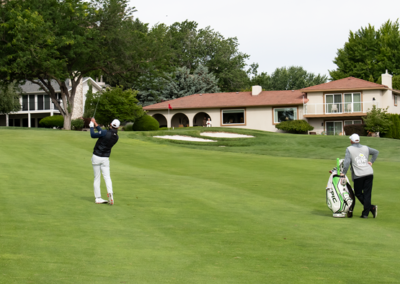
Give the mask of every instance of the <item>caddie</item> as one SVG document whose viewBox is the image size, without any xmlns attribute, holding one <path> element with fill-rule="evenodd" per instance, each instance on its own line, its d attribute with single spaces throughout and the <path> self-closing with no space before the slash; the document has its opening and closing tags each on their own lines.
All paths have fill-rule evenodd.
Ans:
<svg viewBox="0 0 400 284">
<path fill-rule="evenodd" d="M 364 208 L 362 212 L 361 218 L 368 218 L 369 212 L 371 212 L 373 217 L 376 218 L 378 211 L 378 205 L 371 205 L 371 198 L 373 182 L 373 170 L 372 165 L 378 157 L 379 151 L 375 149 L 360 144 L 360 138 L 358 134 L 352 134 L 350 137 L 351 146 L 346 149 L 342 175 L 345 176 L 351 164 L 352 178 L 354 185 L 355 194 L 359 201 L 363 204 Z M 368 161 L 370 154 L 372 157 L 370 161 Z"/>
<path fill-rule="evenodd" d="M 92 162 L 94 173 L 94 187 L 95 203 L 97 204 L 108 203 L 109 205 L 113 205 L 114 201 L 112 183 L 110 175 L 110 163 L 109 159 L 111 152 L 112 147 L 116 144 L 119 138 L 118 135 L 118 128 L 120 125 L 120 121 L 117 119 L 115 119 L 111 122 L 109 130 L 102 129 L 96 122 L 96 120 L 92 117 L 90 124 L 90 133 L 92 138 L 98 138 L 93 151 Z M 101 198 L 100 183 L 100 179 L 101 173 L 102 173 L 107 189 L 108 201 Z M 97 130 L 96 134 L 94 130 L 95 126 Z"/>
</svg>

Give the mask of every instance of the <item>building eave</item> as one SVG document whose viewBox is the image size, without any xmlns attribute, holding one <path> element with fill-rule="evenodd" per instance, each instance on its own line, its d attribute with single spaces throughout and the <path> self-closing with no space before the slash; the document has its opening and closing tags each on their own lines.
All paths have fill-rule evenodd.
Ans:
<svg viewBox="0 0 400 284">
<path fill-rule="evenodd" d="M 369 88 L 353 88 L 329 89 L 325 89 L 311 90 L 305 91 L 303 92 L 309 93 L 324 92 L 322 93 L 339 92 L 355 91 L 372 90 L 389 90 L 388 88 L 382 87 L 373 87 Z"/>
</svg>

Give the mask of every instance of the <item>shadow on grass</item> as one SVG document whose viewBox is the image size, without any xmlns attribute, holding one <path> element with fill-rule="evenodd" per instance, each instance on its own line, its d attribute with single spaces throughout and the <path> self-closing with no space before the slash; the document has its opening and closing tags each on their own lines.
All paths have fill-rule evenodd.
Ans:
<svg viewBox="0 0 400 284">
<path fill-rule="evenodd" d="M 91 203 L 94 203 L 94 197 L 90 197 L 86 196 L 87 197 L 81 197 L 81 200 L 87 201 Z"/>
<path fill-rule="evenodd" d="M 313 210 L 311 213 L 314 215 L 322 216 L 331 217 L 332 217 L 332 213 L 326 210 Z"/>
</svg>

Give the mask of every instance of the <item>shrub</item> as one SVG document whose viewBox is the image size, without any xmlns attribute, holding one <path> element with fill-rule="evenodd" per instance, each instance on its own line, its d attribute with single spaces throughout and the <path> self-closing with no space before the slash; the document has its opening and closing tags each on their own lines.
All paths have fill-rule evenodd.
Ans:
<svg viewBox="0 0 400 284">
<path fill-rule="evenodd" d="M 374 105 L 373 105 L 372 109 L 367 112 L 367 117 L 363 119 L 365 124 L 365 128 L 367 131 L 374 132 L 387 133 L 392 125 L 393 124 L 390 120 L 388 115 L 387 114 L 387 109 L 389 108 L 384 109 L 378 108 Z"/>
<path fill-rule="evenodd" d="M 276 128 L 287 132 L 296 133 L 306 133 L 306 132 L 314 129 L 307 121 L 303 120 L 293 120 L 291 121 L 284 121 L 276 125 Z"/>
<path fill-rule="evenodd" d="M 132 130 L 133 126 L 133 123 L 129 122 L 123 127 L 124 131 L 133 131 L 133 128 Z"/>
<path fill-rule="evenodd" d="M 367 131 L 365 129 L 365 125 L 363 124 L 352 124 L 350 125 L 345 125 L 344 127 L 344 131 L 346 135 L 351 135 L 355 133 L 359 135 L 360 136 L 365 136 L 367 135 Z"/>
<path fill-rule="evenodd" d="M 73 129 L 77 130 L 81 130 L 84 126 L 85 123 L 83 119 L 82 118 L 79 118 L 75 119 L 71 121 L 71 125 L 73 128 Z"/>
<path fill-rule="evenodd" d="M 86 108 L 84 117 L 90 117 L 94 115 L 94 110 L 96 110 L 95 118 L 98 124 L 108 126 L 114 119 L 118 119 L 121 121 L 134 121 L 145 113 L 144 112 L 141 105 L 137 105 L 138 101 L 136 98 L 138 92 L 131 89 L 123 90 L 123 86 L 118 86 L 114 88 L 108 88 L 100 92 L 87 96 L 85 106 Z"/>
<path fill-rule="evenodd" d="M 39 125 L 40 127 L 51 128 L 55 127 L 60 128 L 62 128 L 64 123 L 64 119 L 63 116 L 59 115 L 54 115 L 56 116 L 49 116 L 44 118 L 40 120 Z"/>
<path fill-rule="evenodd" d="M 143 115 L 143 116 L 137 119 L 133 125 L 132 129 L 135 131 L 147 131 L 158 130 L 159 128 L 159 124 L 157 120 L 151 116 L 147 115 Z"/>
</svg>

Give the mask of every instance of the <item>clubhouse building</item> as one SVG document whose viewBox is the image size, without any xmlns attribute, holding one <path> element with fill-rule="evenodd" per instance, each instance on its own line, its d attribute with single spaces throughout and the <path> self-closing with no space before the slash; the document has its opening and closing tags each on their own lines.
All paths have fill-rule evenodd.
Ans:
<svg viewBox="0 0 400 284">
<path fill-rule="evenodd" d="M 344 135 L 344 125 L 362 123 L 362 117 L 366 116 L 369 109 L 375 105 L 379 108 L 388 108 L 388 113 L 400 113 L 400 108 L 397 103 L 400 91 L 392 89 L 392 74 L 382 74 L 382 84 L 375 83 L 352 77 L 342 79 L 298 90 L 270 91 L 262 91 L 261 86 L 253 86 L 251 92 L 213 93 L 205 94 L 196 94 L 143 107 L 148 114 L 157 119 L 161 127 L 181 127 L 202 126 L 205 120 L 210 118 L 214 127 L 244 128 L 275 132 L 280 131 L 274 126 L 283 121 L 304 119 L 315 128 L 312 132 L 318 134 L 325 133 L 329 135 Z"/>
<path fill-rule="evenodd" d="M 48 95 L 36 84 L 27 81 L 21 88 L 23 92 L 20 97 L 21 110 L 7 115 L 3 114 L 0 114 L 0 126 L 34 127 L 39 127 L 39 121 L 44 117 L 56 115 L 60 115 L 60 111 L 56 108 L 49 95 Z M 84 111 L 84 107 L 86 99 L 86 95 L 89 90 L 89 84 L 91 84 L 93 94 L 101 90 L 105 84 L 104 82 L 98 82 L 89 77 L 85 77 L 81 81 L 78 86 L 76 91 L 74 107 L 72 119 L 82 117 Z M 56 82 L 52 82 L 52 85 L 55 89 L 58 102 L 62 105 L 61 92 L 59 86 Z M 69 80 L 67 80 L 67 85 L 71 91 L 71 85 Z"/>
</svg>

